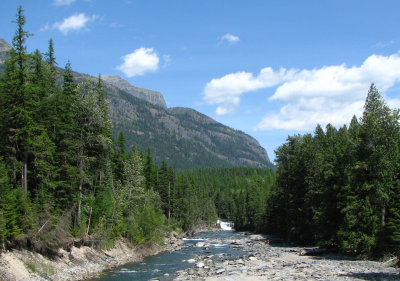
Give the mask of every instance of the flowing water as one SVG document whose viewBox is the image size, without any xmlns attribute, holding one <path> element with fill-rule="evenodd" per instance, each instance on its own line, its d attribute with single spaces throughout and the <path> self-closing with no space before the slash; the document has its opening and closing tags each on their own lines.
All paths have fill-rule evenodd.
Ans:
<svg viewBox="0 0 400 281">
<path fill-rule="evenodd" d="M 179 270 L 183 270 L 195 266 L 195 263 L 188 263 L 187 260 L 192 259 L 199 255 L 209 256 L 212 260 L 223 259 L 235 259 L 246 254 L 245 252 L 229 247 L 229 241 L 240 238 L 243 234 L 230 230 L 207 232 L 201 233 L 189 239 L 184 239 L 184 244 L 182 249 L 172 252 L 164 252 L 152 257 L 148 257 L 141 263 L 126 265 L 109 272 L 95 280 L 100 281 L 147 280 L 153 279 L 166 281 L 174 279 L 174 273 Z M 170 276 L 163 276 L 167 273 Z"/>
</svg>

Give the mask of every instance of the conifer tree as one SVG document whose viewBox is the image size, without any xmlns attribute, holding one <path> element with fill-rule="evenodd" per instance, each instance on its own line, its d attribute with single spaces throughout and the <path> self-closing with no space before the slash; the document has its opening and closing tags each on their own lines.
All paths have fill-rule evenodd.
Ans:
<svg viewBox="0 0 400 281">
<path fill-rule="evenodd" d="M 49 78 L 48 85 L 48 90 L 50 94 L 54 94 L 56 90 L 57 71 L 56 66 L 57 64 L 54 52 L 54 48 L 53 39 L 51 38 L 49 39 L 48 52 L 44 55 L 46 55 L 46 60 L 48 67 Z"/>
<path fill-rule="evenodd" d="M 20 175 L 20 184 L 25 195 L 28 189 L 28 174 L 29 140 L 31 136 L 31 127 L 33 122 L 32 115 L 34 101 L 29 88 L 28 81 L 28 65 L 29 57 L 26 52 L 26 39 L 31 35 L 23 29 L 26 22 L 21 5 L 17 10 L 16 20 L 17 28 L 12 43 L 13 49 L 10 50 L 10 58 L 6 63 L 3 85 L 2 106 L 2 111 L 4 128 L 5 147 L 7 151 L 7 161 L 12 171 L 12 182 L 15 187 L 17 184 L 17 175 Z"/>
</svg>

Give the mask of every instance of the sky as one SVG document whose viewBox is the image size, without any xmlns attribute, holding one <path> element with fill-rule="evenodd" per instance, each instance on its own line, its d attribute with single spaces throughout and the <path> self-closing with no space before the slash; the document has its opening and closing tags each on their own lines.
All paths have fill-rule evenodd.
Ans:
<svg viewBox="0 0 400 281">
<path fill-rule="evenodd" d="M 39 49 L 44 54 L 47 50 L 49 38 L 53 39 L 56 59 L 60 68 L 70 61 L 74 71 L 92 75 L 119 75 L 134 85 L 162 92 L 168 107 L 190 107 L 224 124 L 255 137 L 267 151 L 271 160 L 275 158 L 274 152 L 290 135 L 312 133 L 318 123 L 323 127 L 330 123 L 337 127 L 348 125 L 353 115 L 361 117 L 365 100 L 370 84 L 374 83 L 391 108 L 400 108 L 400 1 L 338 0 L 284 0 L 280 1 L 258 0 L 205 0 L 199 1 L 179 0 L 2 0 L 0 4 L 0 37 L 11 43 L 16 26 L 13 22 L 18 6 L 22 5 L 27 22 L 25 29 L 33 34 L 27 42 L 29 52 Z"/>
</svg>

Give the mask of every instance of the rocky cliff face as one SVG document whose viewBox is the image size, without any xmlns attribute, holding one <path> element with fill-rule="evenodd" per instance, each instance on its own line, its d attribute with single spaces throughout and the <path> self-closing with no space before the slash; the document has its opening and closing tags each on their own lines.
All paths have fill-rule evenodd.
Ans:
<svg viewBox="0 0 400 281">
<path fill-rule="evenodd" d="M 4 39 L 0 38 L 0 74 L 3 71 L 4 67 L 4 63 L 8 58 L 8 51 L 12 48 Z"/>
<path fill-rule="evenodd" d="M 165 101 L 161 93 L 156 91 L 145 89 L 138 87 L 132 85 L 127 81 L 118 76 L 102 76 L 103 81 L 112 85 L 134 96 L 147 101 L 151 103 L 159 106 L 165 108 L 167 108 Z"/>
</svg>

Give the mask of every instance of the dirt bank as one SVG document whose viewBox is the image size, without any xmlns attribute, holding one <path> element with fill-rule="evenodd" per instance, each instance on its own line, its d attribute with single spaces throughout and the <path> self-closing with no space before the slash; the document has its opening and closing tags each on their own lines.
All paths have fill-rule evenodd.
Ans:
<svg viewBox="0 0 400 281">
<path fill-rule="evenodd" d="M 68 281 L 88 279 L 97 275 L 102 272 L 128 263 L 139 262 L 144 258 L 158 253 L 165 250 L 174 250 L 180 247 L 183 243 L 181 237 L 174 232 L 160 245 L 144 245 L 136 247 L 125 241 L 119 240 L 115 243 L 115 247 L 106 251 L 83 246 L 79 248 L 74 247 L 68 252 L 62 249 L 59 250 L 57 256 L 53 258 L 49 258 L 37 253 L 26 250 L 14 250 L 0 254 L 0 281 L 28 281 L 26 280 L 44 281 L 50 280 L 55 281 Z"/>
</svg>

